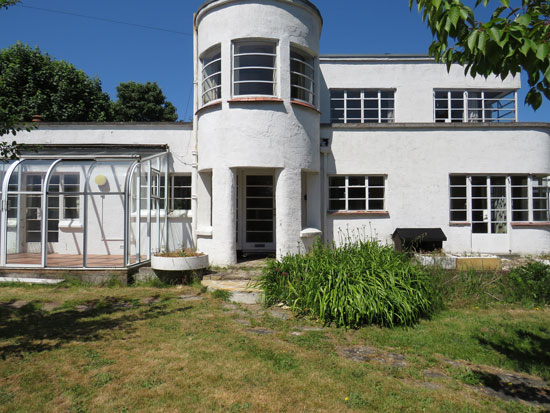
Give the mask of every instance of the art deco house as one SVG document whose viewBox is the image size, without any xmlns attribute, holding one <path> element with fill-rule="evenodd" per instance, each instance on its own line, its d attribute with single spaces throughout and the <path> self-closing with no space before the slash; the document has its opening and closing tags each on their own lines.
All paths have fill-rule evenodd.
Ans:
<svg viewBox="0 0 550 413">
<path fill-rule="evenodd" d="M 0 266 L 104 268 L 135 266 L 150 259 L 151 251 L 187 245 L 208 253 L 213 265 L 235 264 L 239 252 L 275 252 L 277 256 L 304 251 L 318 238 L 338 244 L 350 232 L 391 244 L 395 228 L 440 228 L 445 235 L 444 250 L 457 253 L 540 254 L 550 251 L 550 123 L 518 123 L 517 100 L 520 78 L 468 77 L 460 67 L 447 68 L 422 55 L 319 55 L 322 14 L 308 0 L 213 0 L 205 2 L 194 16 L 195 113 L 192 123 L 126 124 L 65 124 L 41 123 L 38 130 L 19 135 L 22 142 L 39 144 L 41 149 L 3 167 Z"/>
</svg>

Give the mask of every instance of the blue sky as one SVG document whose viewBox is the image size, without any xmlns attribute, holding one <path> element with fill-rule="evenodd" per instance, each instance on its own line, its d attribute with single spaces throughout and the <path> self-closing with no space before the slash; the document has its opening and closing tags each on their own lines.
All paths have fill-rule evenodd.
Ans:
<svg viewBox="0 0 550 413">
<path fill-rule="evenodd" d="M 8 47 L 18 41 L 34 46 L 56 58 L 68 61 L 91 76 L 96 76 L 102 81 L 103 89 L 115 100 L 117 84 L 132 80 L 138 82 L 155 81 L 160 85 L 168 99 L 176 106 L 181 120 L 189 120 L 192 112 L 192 15 L 204 0 L 159 0 L 155 2 L 140 0 L 96 0 L 92 1 L 76 0 L 24 0 L 22 4 L 0 11 L 0 48 Z M 321 46 L 322 54 L 364 54 L 403 53 L 426 54 L 432 37 L 416 11 L 409 12 L 407 0 L 313 0 L 325 18 Z M 550 102 L 546 102 L 537 112 L 522 104 L 527 88 L 524 80 L 524 87 L 519 99 L 519 115 L 521 121 L 550 121 Z M 23 6 L 44 8 L 147 26 L 163 28 L 184 34 L 113 23 L 29 8 Z"/>
</svg>

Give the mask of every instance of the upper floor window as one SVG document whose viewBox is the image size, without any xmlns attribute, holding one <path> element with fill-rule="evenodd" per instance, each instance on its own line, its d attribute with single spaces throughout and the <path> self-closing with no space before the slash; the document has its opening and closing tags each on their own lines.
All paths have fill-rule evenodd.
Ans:
<svg viewBox="0 0 550 413">
<path fill-rule="evenodd" d="M 221 51 L 219 45 L 206 53 L 202 58 L 202 104 L 206 104 L 211 101 L 221 99 Z"/>
<path fill-rule="evenodd" d="M 349 90 L 331 90 L 331 121 L 334 123 L 389 123 L 394 122 L 395 116 L 394 90 L 365 90 L 351 89 Z"/>
<path fill-rule="evenodd" d="M 470 91 L 450 90 L 446 91 L 436 90 L 434 93 L 434 114 L 435 122 L 512 122 L 516 121 L 516 96 L 514 91 L 507 90 L 503 91 Z"/>
<path fill-rule="evenodd" d="M 276 44 L 272 42 L 246 41 L 234 42 L 234 63 L 233 76 L 234 96 L 247 95 L 263 95 L 274 96 L 276 91 Z"/>
<path fill-rule="evenodd" d="M 379 211 L 384 210 L 385 188 L 385 176 L 362 176 L 333 176 L 329 177 L 329 211 L 357 211 L 368 210 Z"/>
<path fill-rule="evenodd" d="M 291 48 L 290 57 L 291 89 L 291 98 L 309 103 L 309 104 L 314 105 L 315 76 L 314 59 L 305 53 L 294 48 Z"/>
</svg>

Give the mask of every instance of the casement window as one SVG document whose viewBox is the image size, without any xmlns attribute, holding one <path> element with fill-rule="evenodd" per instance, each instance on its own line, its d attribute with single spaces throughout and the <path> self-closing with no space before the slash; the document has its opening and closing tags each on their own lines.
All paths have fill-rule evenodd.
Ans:
<svg viewBox="0 0 550 413">
<path fill-rule="evenodd" d="M 512 221 L 517 222 L 546 222 L 550 221 L 550 176 L 511 176 L 511 183 L 512 213 Z"/>
<path fill-rule="evenodd" d="M 168 210 L 191 210 L 191 175 L 187 175 L 169 174 Z M 156 202 L 159 202 L 159 209 L 164 209 L 165 193 L 165 177 L 159 173 L 153 173 L 152 177 L 151 194 L 151 209 L 156 211 Z M 142 211 L 146 209 L 147 201 L 143 194 L 147 194 L 147 182 L 145 176 L 142 180 L 142 187 L 141 191 L 142 195 L 141 208 Z"/>
<path fill-rule="evenodd" d="M 169 201 L 170 203 L 169 208 L 172 210 L 191 210 L 191 175 L 170 175 L 170 184 Z"/>
<path fill-rule="evenodd" d="M 295 48 L 291 48 L 290 55 L 291 90 L 291 98 L 294 100 L 299 100 L 314 105 L 315 76 L 314 59 L 306 53 Z"/>
<path fill-rule="evenodd" d="M 233 49 L 233 92 L 234 96 L 252 95 L 263 95 L 272 96 L 276 95 L 276 44 L 272 42 L 246 41 L 234 42 Z"/>
<path fill-rule="evenodd" d="M 221 99 L 221 51 L 220 46 L 216 46 L 205 53 L 202 58 L 202 103 L 203 105 L 216 100 Z"/>
<path fill-rule="evenodd" d="M 434 93 L 434 122 L 513 122 L 517 121 L 516 110 L 516 92 L 508 90 L 502 91 L 456 90 L 436 90 Z"/>
<path fill-rule="evenodd" d="M 329 211 L 380 211 L 385 209 L 385 176 L 362 176 L 333 176 L 329 177 Z"/>
<path fill-rule="evenodd" d="M 511 218 L 512 222 L 545 222 L 550 220 L 550 177 L 546 176 L 526 175 L 500 176 L 480 176 L 450 175 L 450 221 L 455 222 L 466 222 L 471 221 L 473 233 L 507 233 L 507 225 Z M 510 211 L 511 217 L 507 216 Z"/>
<path fill-rule="evenodd" d="M 352 89 L 346 90 L 336 89 L 330 91 L 331 95 L 331 121 L 334 123 L 390 123 L 394 122 L 395 114 L 394 90 L 366 90 Z"/>
<path fill-rule="evenodd" d="M 70 194 L 80 192 L 80 178 L 79 174 L 63 174 L 59 175 L 52 175 L 48 189 L 47 210 L 47 242 L 58 242 L 59 234 L 59 219 L 78 219 L 80 215 L 79 196 Z M 37 194 L 24 196 L 26 223 L 26 242 L 41 242 L 42 199 L 41 193 L 43 189 L 45 174 L 29 174 L 24 176 L 25 187 L 25 191 L 29 191 Z M 9 207 L 9 215 L 16 214 L 17 206 L 12 203 Z"/>
</svg>

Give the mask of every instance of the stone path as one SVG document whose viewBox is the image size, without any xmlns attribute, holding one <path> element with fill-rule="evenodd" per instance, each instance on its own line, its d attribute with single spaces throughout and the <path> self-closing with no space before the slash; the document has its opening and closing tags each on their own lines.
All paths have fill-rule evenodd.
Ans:
<svg viewBox="0 0 550 413">
<path fill-rule="evenodd" d="M 258 259 L 254 260 L 249 260 L 227 268 L 218 269 L 209 274 L 204 276 L 201 284 L 207 288 L 211 292 L 218 290 L 226 291 L 230 293 L 229 300 L 236 303 L 249 304 L 257 304 L 262 302 L 262 291 L 254 286 L 254 282 L 261 276 L 261 272 L 266 263 L 266 259 Z"/>
<path fill-rule="evenodd" d="M 494 368 L 476 365 L 460 360 L 451 360 L 442 358 L 441 361 L 457 369 L 467 369 L 473 372 L 480 382 L 475 388 L 484 393 L 507 401 L 512 400 L 526 403 L 545 408 L 550 408 L 550 384 L 539 378 L 514 372 L 509 372 Z M 261 327 L 252 327 L 251 319 L 266 315 L 283 320 L 289 320 L 293 317 L 289 307 L 273 307 L 266 309 L 259 305 L 246 305 L 242 306 L 232 303 L 224 303 L 221 307 L 237 317 L 234 322 L 242 326 L 245 333 L 257 335 L 272 335 L 276 331 Z M 336 349 L 339 356 L 361 363 L 376 363 L 400 369 L 407 368 L 409 364 L 405 355 L 371 346 L 353 346 L 349 347 L 341 346 Z M 441 381 L 454 378 L 444 369 L 440 370 L 432 368 L 423 371 L 425 381 L 419 383 L 419 386 L 433 390 L 441 390 L 445 384 Z M 312 326 L 297 326 L 288 334 L 292 336 L 302 336 L 310 332 L 318 332 L 327 331 L 326 327 Z"/>
</svg>

